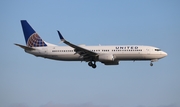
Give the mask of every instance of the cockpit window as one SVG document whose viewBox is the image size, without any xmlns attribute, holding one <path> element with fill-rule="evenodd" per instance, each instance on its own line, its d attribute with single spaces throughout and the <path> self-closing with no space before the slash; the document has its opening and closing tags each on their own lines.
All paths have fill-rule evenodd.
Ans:
<svg viewBox="0 0 180 107">
<path fill-rule="evenodd" d="M 155 51 L 161 51 L 161 49 L 155 49 Z"/>
</svg>

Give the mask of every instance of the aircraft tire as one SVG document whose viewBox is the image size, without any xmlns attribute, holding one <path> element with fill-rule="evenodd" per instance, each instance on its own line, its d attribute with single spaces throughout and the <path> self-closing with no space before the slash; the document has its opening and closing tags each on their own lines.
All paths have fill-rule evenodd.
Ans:
<svg viewBox="0 0 180 107">
<path fill-rule="evenodd" d="M 91 61 L 87 64 L 90 66 L 94 65 L 93 64 Z"/>
<path fill-rule="evenodd" d="M 92 64 L 92 68 L 96 68 L 97 67 L 96 64 Z"/>
<path fill-rule="evenodd" d="M 151 61 L 150 66 L 153 66 L 153 63 Z"/>
</svg>

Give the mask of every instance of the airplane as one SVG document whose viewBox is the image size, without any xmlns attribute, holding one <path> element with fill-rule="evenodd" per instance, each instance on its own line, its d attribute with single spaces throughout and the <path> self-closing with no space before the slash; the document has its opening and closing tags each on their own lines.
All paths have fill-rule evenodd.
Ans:
<svg viewBox="0 0 180 107">
<path fill-rule="evenodd" d="M 24 51 L 30 54 L 34 55 L 38 57 L 42 57 L 55 60 L 66 61 L 83 61 L 88 62 L 89 67 L 95 68 L 97 67 L 96 62 L 100 62 L 104 64 L 105 65 L 119 65 L 119 61 L 140 61 L 149 60 L 150 62 L 150 66 L 154 66 L 152 62 L 158 61 L 158 60 L 167 56 L 167 53 L 156 47 L 151 46 L 135 45 L 120 45 L 104 46 L 100 45 L 96 46 L 76 45 L 66 40 L 58 30 L 57 32 L 61 41 L 67 45 L 69 46 L 58 46 L 44 41 L 38 34 L 29 24 L 26 20 L 21 20 L 22 29 L 23 31 L 26 44 L 26 46 L 24 45 L 18 44 L 14 44 L 24 49 Z"/>
</svg>

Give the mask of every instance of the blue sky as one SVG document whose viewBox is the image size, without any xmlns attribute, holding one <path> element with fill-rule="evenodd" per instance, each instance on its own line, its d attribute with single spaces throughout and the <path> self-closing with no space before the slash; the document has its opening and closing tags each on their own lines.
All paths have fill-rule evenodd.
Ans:
<svg viewBox="0 0 180 107">
<path fill-rule="evenodd" d="M 51 0 L 42 1 L 40 0 L 25 1 L 17 0 L 15 1 L 8 0 L 4 1 L 0 1 L 0 14 L 1 18 L 0 23 L 0 44 L 1 48 L 0 57 L 0 106 L 3 107 L 180 107 L 180 72 L 179 62 L 180 58 L 179 54 L 180 38 L 180 1 L 176 0 L 138 0 L 136 1 L 132 0 L 121 1 L 117 0 L 111 1 L 106 0 L 102 1 L 93 0 L 89 1 L 78 0 L 74 1 L 60 0 L 55 1 Z M 155 62 L 153 68 L 149 66 L 150 61 L 141 62 L 123 61 L 117 66 L 105 66 L 101 63 L 97 63 L 97 69 L 92 69 L 84 62 L 69 62 L 55 61 L 47 59 L 35 57 L 26 53 L 20 48 L 13 45 L 14 43 L 25 44 L 22 29 L 20 23 L 21 19 L 27 20 L 43 39 L 48 42 L 59 45 L 65 45 L 60 43 L 56 30 L 60 30 L 64 37 L 75 44 L 98 45 L 123 45 L 130 44 L 155 46 L 160 48 L 164 51 L 168 53 L 167 57 L 156 62 Z"/>
</svg>

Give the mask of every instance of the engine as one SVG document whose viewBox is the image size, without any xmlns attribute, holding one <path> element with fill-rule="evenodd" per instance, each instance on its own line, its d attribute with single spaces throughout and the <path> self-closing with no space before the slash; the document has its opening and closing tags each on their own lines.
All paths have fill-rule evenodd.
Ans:
<svg viewBox="0 0 180 107">
<path fill-rule="evenodd" d="M 104 55 L 99 55 L 98 59 L 100 60 L 98 61 L 105 62 L 114 61 L 114 59 L 115 59 L 113 55 L 109 54 L 102 54 Z"/>
</svg>

